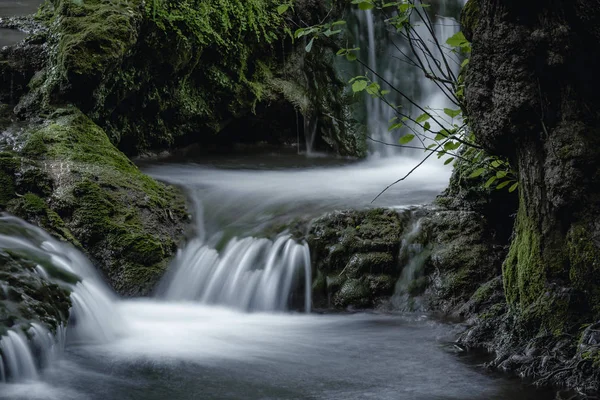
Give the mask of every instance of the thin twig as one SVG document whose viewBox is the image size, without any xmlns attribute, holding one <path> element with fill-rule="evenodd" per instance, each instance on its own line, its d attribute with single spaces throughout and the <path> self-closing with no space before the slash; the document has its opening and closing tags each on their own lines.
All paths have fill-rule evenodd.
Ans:
<svg viewBox="0 0 600 400">
<path fill-rule="evenodd" d="M 436 147 L 434 151 L 429 154 L 420 162 L 406 174 L 406 175 L 389 185 L 378 194 L 371 202 L 371 204 L 375 202 L 378 198 L 390 188 L 398 183 L 403 181 L 406 179 L 418 168 L 428 159 L 443 146 L 444 142 Z"/>
</svg>

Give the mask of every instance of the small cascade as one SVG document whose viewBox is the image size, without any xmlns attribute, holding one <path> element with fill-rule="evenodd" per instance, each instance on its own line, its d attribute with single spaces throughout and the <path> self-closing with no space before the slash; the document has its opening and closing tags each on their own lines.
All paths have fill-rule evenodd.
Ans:
<svg viewBox="0 0 600 400">
<path fill-rule="evenodd" d="M 22 332 L 9 330 L 6 335 L 1 338 L 0 343 L 0 349 L 2 353 L 0 356 L 3 366 L 1 372 L 1 382 L 27 380 L 36 379 L 38 375 L 33 353 L 27 338 Z"/>
<path fill-rule="evenodd" d="M 405 311 L 413 311 L 419 309 L 418 298 L 414 296 L 418 294 L 422 276 L 422 268 L 429 255 L 429 253 L 423 244 L 418 241 L 421 233 L 421 219 L 417 219 L 413 224 L 410 231 L 403 237 L 400 252 L 400 259 L 405 261 L 400 277 L 396 284 L 394 295 L 391 300 L 393 307 Z"/>
<path fill-rule="evenodd" d="M 307 244 L 300 244 L 288 236 L 281 236 L 274 241 L 268 239 L 248 237 L 240 239 L 233 238 L 220 253 L 197 239 L 193 240 L 177 255 L 172 272 L 166 279 L 159 294 L 163 298 L 176 301 L 197 301 L 201 303 L 225 305 L 243 310 L 262 311 L 286 311 L 295 284 L 304 274 L 305 298 L 304 310 L 310 312 L 311 305 L 311 276 L 310 253 Z"/>
<path fill-rule="evenodd" d="M 60 326 L 54 335 L 41 325 L 34 322 L 29 324 L 25 334 L 23 326 L 13 328 L 0 338 L 0 382 L 10 382 L 36 379 L 38 368 L 46 365 L 60 354 L 67 340 L 83 342 L 104 343 L 115 339 L 125 327 L 115 304 L 116 298 L 100 279 L 91 263 L 78 251 L 71 246 L 58 241 L 42 230 L 17 218 L 2 214 L 0 218 L 0 251 L 17 252 L 25 257 L 38 263 L 35 270 L 38 275 L 56 283 L 70 288 L 72 304 L 68 331 Z M 80 279 L 76 284 L 49 277 L 56 276 L 58 271 L 74 275 Z"/>
<path fill-rule="evenodd" d="M 310 156 L 314 154 L 314 145 L 317 134 L 318 128 L 318 117 L 314 116 L 314 112 L 308 112 L 304 117 L 304 129 L 305 143 L 306 155 Z"/>
</svg>

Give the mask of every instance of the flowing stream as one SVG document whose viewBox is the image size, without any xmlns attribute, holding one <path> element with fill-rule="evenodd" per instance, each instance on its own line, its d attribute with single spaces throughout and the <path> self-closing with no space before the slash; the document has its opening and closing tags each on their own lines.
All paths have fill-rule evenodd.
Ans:
<svg viewBox="0 0 600 400">
<path fill-rule="evenodd" d="M 36 323 L 25 333 L 10 330 L 0 341 L 0 399 L 145 399 L 306 399 L 499 400 L 552 399 L 551 394 L 530 389 L 518 381 L 485 373 L 474 365 L 482 360 L 456 353 L 451 343 L 457 328 L 416 313 L 381 314 L 373 313 L 310 314 L 310 252 L 306 244 L 292 239 L 282 227 L 267 237 L 261 234 L 299 218 L 313 217 L 332 210 L 351 207 L 369 207 L 372 199 L 387 185 L 410 171 L 416 162 L 410 157 L 373 158 L 359 163 L 330 158 L 309 158 L 279 153 L 178 160 L 142 165 L 145 171 L 156 178 L 183 187 L 193 205 L 194 230 L 152 298 L 120 299 L 104 284 L 84 255 L 70 246 L 60 243 L 43 231 L 13 217 L 1 215 L 0 224 L 14 234 L 0 234 L 0 250 L 19 250 L 43 259 L 55 267 L 77 274 L 83 280 L 72 286 L 71 324 L 52 334 Z M 424 165 L 401 184 L 393 187 L 376 201 L 375 206 L 406 207 L 430 202 L 447 184 L 451 170 L 434 161 Z M 36 2 L 1 1 L 0 14 L 13 13 Z M 379 133 L 386 116 L 371 103 L 372 124 Z M 399 284 L 399 288 L 414 276 L 414 268 L 409 264 Z M 367 39 L 373 48 L 377 26 L 369 22 Z M 406 238 L 405 248 L 417 258 L 421 251 Z M 294 296 L 301 297 L 301 306 L 290 312 L 289 302 Z M 414 76 L 415 84 L 428 93 L 423 79 Z M 13 40 L 0 30 L 0 45 Z M 395 66 L 386 66 L 385 71 L 392 77 Z M 37 272 L 43 276 L 48 272 L 41 265 Z M 376 146 L 372 152 L 382 155 L 383 150 Z"/>
<path fill-rule="evenodd" d="M 156 177 L 184 186 L 196 205 L 196 232 L 181 251 L 154 298 L 125 300 L 116 298 L 102 283 L 87 260 L 77 250 L 57 242 L 42 231 L 11 217 L 3 217 L 2 224 L 15 224 L 24 233 L 20 237 L 0 236 L 0 248 L 19 247 L 49 257 L 56 266 L 78 273 L 84 280 L 73 289 L 75 327 L 69 327 L 63 337 L 47 340 L 46 353 L 54 359 L 42 370 L 19 369 L 20 378 L 0 385 L 0 399 L 367 399 L 550 399 L 549 395 L 526 387 L 518 381 L 489 376 L 470 365 L 477 361 L 456 354 L 451 345 L 454 328 L 420 314 L 310 314 L 286 311 L 285 301 L 292 286 L 303 288 L 308 255 L 305 246 L 280 235 L 276 241 L 252 236 L 246 228 L 293 215 L 314 215 L 344 206 L 366 206 L 381 184 L 410 166 L 405 163 L 378 160 L 343 166 L 339 160 L 317 159 L 319 166 L 305 167 L 306 159 L 280 154 L 217 159 L 201 163 L 156 164 L 144 168 Z M 445 183 L 449 172 L 431 164 L 383 202 L 388 205 L 405 206 L 429 202 Z M 11 335 L 5 345 L 16 349 L 17 361 L 25 364 L 34 356 L 23 339 L 17 340 Z M 441 176 L 437 180 L 424 177 Z"/>
</svg>

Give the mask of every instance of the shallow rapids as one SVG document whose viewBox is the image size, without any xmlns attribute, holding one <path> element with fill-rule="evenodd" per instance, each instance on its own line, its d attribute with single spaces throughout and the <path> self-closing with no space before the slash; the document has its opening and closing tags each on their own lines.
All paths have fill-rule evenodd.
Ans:
<svg viewBox="0 0 600 400">
<path fill-rule="evenodd" d="M 189 303 L 168 303 L 145 300 L 119 302 L 118 309 L 128 323 L 128 331 L 123 337 L 109 344 L 68 346 L 62 360 L 43 372 L 39 381 L 0 387 L 0 399 L 104 400 L 109 399 L 154 400 L 209 399 L 312 399 L 493 400 L 553 399 L 550 395 L 527 388 L 518 381 L 486 375 L 479 370 L 469 366 L 470 360 L 461 361 L 448 342 L 452 337 L 450 328 L 418 315 L 388 315 L 366 314 L 317 315 L 246 313 L 218 307 L 210 307 Z"/>
</svg>

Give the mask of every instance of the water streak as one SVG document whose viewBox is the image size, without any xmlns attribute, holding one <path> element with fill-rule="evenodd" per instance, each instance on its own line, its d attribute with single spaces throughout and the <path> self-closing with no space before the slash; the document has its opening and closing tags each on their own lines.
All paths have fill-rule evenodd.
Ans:
<svg viewBox="0 0 600 400">
<path fill-rule="evenodd" d="M 216 304 L 229 306 L 244 310 L 282 311 L 287 309 L 290 296 L 300 274 L 305 274 L 305 310 L 309 313 L 311 296 L 310 285 L 311 274 L 310 263 L 310 255 L 307 244 L 299 244 L 288 236 L 282 236 L 273 241 L 263 238 L 233 238 L 220 254 L 213 248 L 196 239 L 191 241 L 177 256 L 171 273 L 166 278 L 159 296 L 172 301 L 196 301 L 206 304 Z"/>
<path fill-rule="evenodd" d="M 114 339 L 125 329 L 125 325 L 115 306 L 115 296 L 104 284 L 91 264 L 81 253 L 71 246 L 60 242 L 41 229 L 27 223 L 15 217 L 2 214 L 0 218 L 0 251 L 17 251 L 25 258 L 41 262 L 34 268 L 37 274 L 50 281 L 52 274 L 47 268 L 55 268 L 76 275 L 81 281 L 73 285 L 63 281 L 55 281 L 60 285 L 69 286 L 72 291 L 71 298 L 73 304 L 70 314 L 68 337 L 70 341 L 105 343 Z M 0 359 L 0 381 L 19 381 L 37 378 L 37 367 L 46 365 L 58 356 L 64 347 L 67 336 L 66 330 L 60 326 L 54 335 L 38 323 L 32 322 L 29 327 L 27 337 L 19 327 L 12 328 L 0 340 L 0 348 L 2 355 Z"/>
</svg>

